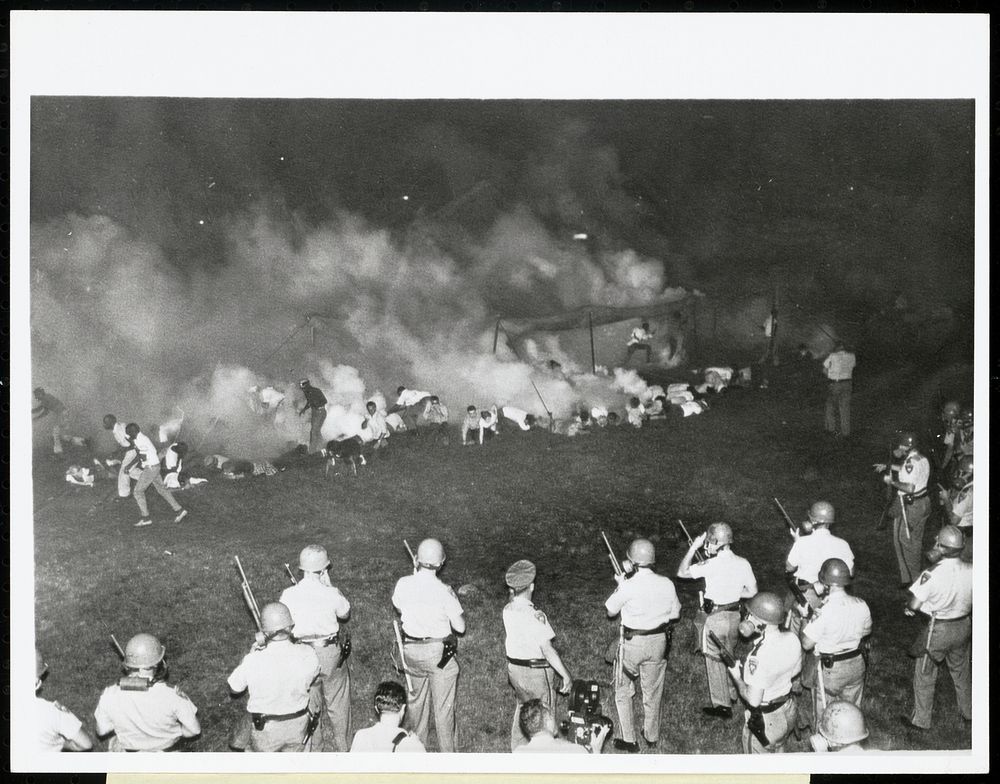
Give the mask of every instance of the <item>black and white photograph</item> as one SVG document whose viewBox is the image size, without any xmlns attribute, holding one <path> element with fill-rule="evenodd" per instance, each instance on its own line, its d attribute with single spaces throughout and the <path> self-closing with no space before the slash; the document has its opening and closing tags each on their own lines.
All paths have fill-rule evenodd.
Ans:
<svg viewBox="0 0 1000 784">
<path fill-rule="evenodd" d="M 807 16 L 775 22 L 668 15 L 480 16 L 15 12 L 13 22 L 11 279 L 12 764 L 15 771 L 966 772 L 985 770 L 988 735 L 988 473 L 987 18 Z M 253 54 L 265 35 L 272 48 L 266 63 Z"/>
</svg>

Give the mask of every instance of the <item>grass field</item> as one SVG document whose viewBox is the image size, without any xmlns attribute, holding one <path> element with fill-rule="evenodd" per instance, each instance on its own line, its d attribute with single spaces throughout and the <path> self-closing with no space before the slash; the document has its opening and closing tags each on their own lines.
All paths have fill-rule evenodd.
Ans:
<svg viewBox="0 0 1000 784">
<path fill-rule="evenodd" d="M 410 567 L 402 542 L 435 536 L 444 542 L 449 558 L 441 578 L 455 586 L 471 586 L 462 598 L 469 630 L 460 643 L 459 723 L 462 752 L 507 752 L 513 700 L 503 659 L 504 570 L 513 560 L 528 557 L 538 565 L 536 604 L 549 614 L 564 660 L 574 677 L 611 680 L 602 654 L 617 631 L 602 603 L 615 586 L 598 531 L 604 530 L 621 553 L 633 536 L 648 536 L 658 546 L 657 570 L 673 577 L 685 548 L 674 520 L 681 516 L 694 536 L 709 522 L 725 519 L 736 529 L 735 550 L 752 561 L 761 589 L 780 589 L 790 539 L 770 498 L 776 495 L 799 520 L 813 500 L 828 499 L 838 508 L 837 533 L 850 541 L 857 557 L 856 593 L 869 601 L 875 621 L 873 660 L 864 707 L 871 726 L 871 747 L 888 750 L 970 748 L 970 730 L 959 721 L 947 672 L 940 675 L 933 733 L 907 732 L 897 719 L 910 711 L 912 661 L 905 652 L 920 627 L 904 617 L 889 534 L 873 530 L 883 504 L 882 487 L 869 466 L 883 458 L 889 432 L 921 423 L 940 394 L 968 388 L 961 369 L 923 381 L 915 371 L 900 369 L 887 382 L 859 381 L 854 400 L 856 436 L 845 443 L 822 434 L 822 387 L 782 371 L 767 390 L 734 391 L 717 399 L 705 415 L 569 439 L 542 432 L 511 432 L 482 448 L 425 444 L 422 437 L 396 436 L 356 479 L 345 473 L 325 478 L 320 465 L 291 469 L 273 477 L 228 481 L 215 474 L 210 483 L 177 496 L 192 514 L 179 525 L 156 493 L 148 493 L 155 526 L 137 530 L 135 502 L 108 500 L 88 516 L 87 511 L 112 482 L 90 489 L 69 487 L 61 478 L 65 463 L 40 455 L 34 465 L 37 640 L 51 668 L 42 693 L 90 720 L 100 691 L 118 676 L 118 662 L 107 637 L 112 630 L 122 642 L 139 631 L 155 632 L 167 646 L 171 677 L 198 704 L 204 732 L 190 750 L 224 751 L 229 728 L 244 704 L 229 697 L 225 680 L 253 640 L 252 620 L 243 606 L 233 556 L 239 554 L 261 604 L 275 598 L 288 582 L 283 569 L 306 543 L 321 542 L 331 550 L 331 578 L 353 603 L 353 705 L 356 728 L 369 724 L 371 694 L 379 680 L 398 677 L 390 662 L 392 586 Z M 700 708 L 708 703 L 703 661 L 692 649 L 697 587 L 677 581 L 684 609 L 669 663 L 659 753 L 738 753 L 740 717 L 728 722 L 703 718 Z M 615 718 L 611 689 L 603 693 L 605 713 Z"/>
</svg>

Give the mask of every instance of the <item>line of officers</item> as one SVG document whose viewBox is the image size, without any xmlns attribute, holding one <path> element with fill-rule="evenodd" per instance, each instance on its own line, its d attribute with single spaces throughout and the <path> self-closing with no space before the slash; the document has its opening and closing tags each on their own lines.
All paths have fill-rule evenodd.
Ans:
<svg viewBox="0 0 1000 784">
<path fill-rule="evenodd" d="M 733 551 L 733 530 L 727 523 L 715 523 L 692 541 L 677 570 L 679 579 L 704 581 L 695 622 L 699 653 L 704 657 L 709 704 L 702 709 L 706 719 L 732 720 L 737 700 L 742 706 L 742 748 L 745 753 L 784 752 L 791 734 L 812 725 L 814 749 L 857 751 L 869 732 L 860 709 L 867 677 L 866 640 L 873 629 L 868 603 L 850 593 L 854 556 L 848 543 L 830 532 L 836 516 L 831 504 L 814 503 L 787 556 L 786 570 L 791 590 L 802 603 L 770 591 L 759 592 L 751 565 Z M 302 579 L 261 610 L 262 635 L 227 678 L 232 694 L 247 693 L 246 713 L 230 737 L 231 749 L 257 751 L 352 751 L 349 647 L 341 625 L 351 614 L 350 602 L 330 581 L 328 552 L 320 545 L 308 545 L 299 556 Z M 446 554 L 438 539 L 425 539 L 416 550 L 413 574 L 398 579 L 391 600 L 401 620 L 402 664 L 408 683 L 405 704 L 387 717 L 382 712 L 391 683 L 380 685 L 376 726 L 357 734 L 353 750 L 394 752 L 406 738 L 405 751 L 429 748 L 432 716 L 439 752 L 459 750 L 456 708 L 460 668 L 453 640 L 465 631 L 464 611 L 454 590 L 439 578 Z M 672 628 L 682 609 L 672 580 L 654 571 L 656 552 L 649 539 L 632 541 L 615 589 L 604 604 L 609 617 L 621 619 L 614 685 L 618 732 L 613 747 L 631 753 L 660 747 L 661 707 Z M 909 652 L 915 659 L 913 713 L 901 719 L 910 727 L 929 728 L 939 664 L 945 663 L 952 674 L 961 718 L 971 718 L 971 565 L 960 558 L 964 544 L 962 530 L 946 524 L 928 555 L 931 564 L 909 587 L 905 614 L 920 613 L 931 619 Z M 124 647 L 124 677 L 104 690 L 94 713 L 97 736 L 108 737 L 110 751 L 168 751 L 201 732 L 195 705 L 178 687 L 166 683 L 165 649 L 153 635 L 139 633 Z M 545 613 L 533 604 L 537 568 L 523 559 L 505 572 L 511 600 L 503 609 L 507 674 L 517 700 L 511 730 L 511 750 L 531 750 L 519 725 L 521 705 L 539 700 L 547 714 L 556 715 L 556 693 L 568 694 L 573 680 L 553 643 L 555 632 Z M 37 696 L 39 751 L 92 749 L 94 737 L 70 711 Z M 730 657 L 741 636 L 750 647 L 738 660 Z M 37 656 L 36 693 L 46 666 Z"/>
</svg>

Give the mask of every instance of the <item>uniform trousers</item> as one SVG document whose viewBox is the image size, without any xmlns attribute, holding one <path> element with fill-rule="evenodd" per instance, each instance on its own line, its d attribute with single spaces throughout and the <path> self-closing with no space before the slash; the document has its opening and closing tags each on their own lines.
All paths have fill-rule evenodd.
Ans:
<svg viewBox="0 0 1000 784">
<path fill-rule="evenodd" d="M 924 529 L 931 510 L 929 497 L 923 496 L 906 505 L 898 495 L 893 502 L 891 513 L 893 520 L 893 541 L 899 569 L 900 583 L 912 584 L 921 574 L 922 566 Z"/>
<path fill-rule="evenodd" d="M 338 644 L 314 648 L 320 665 L 320 675 L 314 686 L 320 693 L 324 714 L 317 729 L 319 743 L 314 743 L 314 751 L 327 751 L 346 752 L 350 750 L 351 730 L 351 683 L 349 665 L 346 661 L 340 668 L 336 667 L 341 660 L 342 650 Z"/>
<path fill-rule="evenodd" d="M 519 719 L 522 705 L 530 699 L 540 699 L 545 707 L 555 717 L 555 711 L 556 691 L 555 686 L 555 675 L 552 667 L 540 668 L 532 668 L 508 663 L 508 673 L 509 681 L 514 690 L 517 701 L 511 731 L 511 751 L 522 745 L 526 744 L 528 740 L 523 734 L 519 726 Z"/>
<path fill-rule="evenodd" d="M 852 387 L 852 380 L 829 381 L 825 408 L 825 430 L 830 433 L 837 433 L 837 419 L 839 415 L 839 433 L 843 436 L 850 436 L 850 414 Z"/>
<path fill-rule="evenodd" d="M 145 495 L 146 489 L 151 485 L 176 513 L 182 509 L 171 493 L 165 486 L 161 477 L 159 464 L 143 469 L 134 487 L 133 494 L 143 518 L 150 516 Z"/>
<path fill-rule="evenodd" d="M 424 643 L 409 643 L 404 646 L 405 663 L 410 674 L 415 693 L 408 695 L 408 708 L 405 721 L 406 727 L 416 733 L 425 747 L 429 746 L 430 707 L 432 707 L 440 752 L 456 752 L 457 727 L 455 715 L 455 708 L 459 671 L 457 659 L 453 656 L 443 669 L 436 667 L 443 654 L 443 642 Z"/>
<path fill-rule="evenodd" d="M 930 643 L 926 648 L 930 658 L 925 662 L 923 652 L 927 636 L 926 631 L 922 631 L 910 651 L 911 655 L 921 653 L 916 657 L 913 682 L 914 698 L 913 725 L 930 729 L 936 683 L 940 664 L 946 664 L 955 686 L 957 707 L 961 716 L 966 719 L 971 719 L 972 681 L 971 654 L 971 617 L 953 621 L 936 621 Z"/>
<path fill-rule="evenodd" d="M 251 729 L 249 750 L 253 752 L 302 752 L 305 748 L 302 743 L 307 730 L 309 719 L 308 713 L 298 718 L 280 721 L 271 720 L 266 722 L 263 730 Z"/>
<path fill-rule="evenodd" d="M 638 680 L 642 693 L 643 717 L 643 735 L 649 741 L 657 742 L 659 734 L 661 707 L 666 668 L 665 653 L 666 639 L 664 633 L 649 635 L 638 635 L 629 640 L 625 640 L 623 646 L 622 674 L 615 687 L 615 700 L 621 734 L 624 741 L 635 742 L 634 697 L 636 692 L 635 683 L 625 672 L 638 673 Z"/>
<path fill-rule="evenodd" d="M 812 682 L 803 683 L 811 689 L 813 700 L 814 729 L 819 727 L 818 722 L 824 710 L 822 696 L 824 690 L 827 704 L 836 700 L 849 701 L 860 708 L 863 696 L 866 665 L 863 656 L 859 655 L 852 658 L 834 662 L 830 668 L 822 667 L 821 661 L 812 653 L 807 653 L 805 659 L 813 659 L 814 665 L 812 669 L 813 677 Z M 823 691 L 820 688 L 818 672 L 822 668 Z"/>
<path fill-rule="evenodd" d="M 731 707 L 738 695 L 725 665 L 719 657 L 720 650 L 708 637 L 707 631 L 712 631 L 731 653 L 735 648 L 738 640 L 738 630 L 740 615 L 738 610 L 718 611 L 708 615 L 699 609 L 694 621 L 699 643 L 698 649 L 704 654 L 710 698 L 713 706 Z"/>
<path fill-rule="evenodd" d="M 310 454 L 318 452 L 325 446 L 321 432 L 322 427 L 327 415 L 326 407 L 312 407 L 310 410 L 310 426 L 309 449 Z"/>
<path fill-rule="evenodd" d="M 742 736 L 743 751 L 748 754 L 783 753 L 789 736 L 796 726 L 798 713 L 796 701 L 790 698 L 780 707 L 774 711 L 763 715 L 764 725 L 764 733 L 769 742 L 768 746 L 763 746 L 757 738 L 750 731 L 747 724 L 750 718 L 750 711 L 745 711 L 745 719 Z"/>
</svg>

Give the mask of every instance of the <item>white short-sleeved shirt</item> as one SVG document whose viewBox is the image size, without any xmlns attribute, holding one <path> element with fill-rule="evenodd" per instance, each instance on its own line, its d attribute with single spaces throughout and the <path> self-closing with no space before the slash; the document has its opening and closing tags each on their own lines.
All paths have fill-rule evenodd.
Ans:
<svg viewBox="0 0 1000 784">
<path fill-rule="evenodd" d="M 339 620 L 347 617 L 350 612 L 351 605 L 344 595 L 335 587 L 326 585 L 314 579 L 303 579 L 293 586 L 288 587 L 282 592 L 279 601 L 287 606 L 294 620 L 293 635 L 300 638 L 331 636 L 339 631 Z"/>
<path fill-rule="evenodd" d="M 816 643 L 816 650 L 823 654 L 833 654 L 856 650 L 864 637 L 872 632 L 872 616 L 866 601 L 840 591 L 828 595 L 814 618 L 803 627 L 803 634 Z"/>
<path fill-rule="evenodd" d="M 527 423 L 528 412 L 521 409 L 509 406 L 503 406 L 501 410 L 504 417 L 509 420 L 516 423 L 522 430 L 530 430 L 530 427 Z"/>
<path fill-rule="evenodd" d="M 655 573 L 642 566 L 633 576 L 623 581 L 605 603 L 608 614 L 612 617 L 620 612 L 622 623 L 631 629 L 652 629 L 679 617 L 680 613 L 680 605 L 674 584 L 669 578 Z"/>
<path fill-rule="evenodd" d="M 404 389 L 402 393 L 400 393 L 397 399 L 397 405 L 406 407 L 414 405 L 422 400 L 431 396 L 430 392 L 424 392 L 416 390 Z"/>
<path fill-rule="evenodd" d="M 631 332 L 627 345 L 640 345 L 647 344 L 651 339 L 652 335 L 642 327 L 636 327 Z"/>
<path fill-rule="evenodd" d="M 81 720 L 66 708 L 57 702 L 49 701 L 36 696 L 35 705 L 36 751 L 40 753 L 62 752 L 65 741 L 73 739 L 77 736 L 83 726 Z"/>
<path fill-rule="evenodd" d="M 973 484 L 969 483 L 962 488 L 956 495 L 952 504 L 952 513 L 960 518 L 957 525 L 961 528 L 966 528 L 973 527 Z"/>
<path fill-rule="evenodd" d="M 846 351 L 836 351 L 827 356 L 823 363 L 823 367 L 827 378 L 832 381 L 848 380 L 852 378 L 853 370 L 856 364 L 856 358 L 853 353 Z"/>
<path fill-rule="evenodd" d="M 447 423 L 449 416 L 447 407 L 439 402 L 435 405 L 428 400 L 423 413 L 424 417 L 430 422 L 437 424 Z"/>
<path fill-rule="evenodd" d="M 182 470 L 183 460 L 179 453 L 178 453 L 172 448 L 177 444 L 173 444 L 164 452 L 163 461 L 165 469 L 169 472 L 178 472 Z"/>
<path fill-rule="evenodd" d="M 835 536 L 826 527 L 818 527 L 811 534 L 801 536 L 796 540 L 789 552 L 787 562 L 795 568 L 795 578 L 812 583 L 817 582 L 820 568 L 825 561 L 832 558 L 838 558 L 844 561 L 853 574 L 854 556 L 849 544 L 844 540 Z"/>
<path fill-rule="evenodd" d="M 365 418 L 368 424 L 366 428 L 372 440 L 376 440 L 388 437 L 389 433 L 386 414 L 382 411 L 376 410 L 375 414 L 369 414 L 366 410 Z"/>
<path fill-rule="evenodd" d="M 151 440 L 144 434 L 140 432 L 136 436 L 132 442 L 133 446 L 141 455 L 142 468 L 147 468 L 158 466 L 160 462 L 156 447 Z"/>
<path fill-rule="evenodd" d="M 157 682 L 145 691 L 124 690 L 117 684 L 107 687 L 102 694 L 94 713 L 98 734 L 103 736 L 113 730 L 124 748 L 139 751 L 154 751 L 168 748 L 183 736 L 182 723 L 189 725 L 195 721 L 197 708 L 186 695 L 177 688 L 162 682 Z"/>
<path fill-rule="evenodd" d="M 403 629 L 410 636 L 419 638 L 428 637 L 447 637 L 452 631 L 453 624 L 460 622 L 463 610 L 457 596 L 452 588 L 438 579 L 434 571 L 421 569 L 415 574 L 402 577 L 397 581 L 392 597 L 393 606 L 400 612 Z"/>
<path fill-rule="evenodd" d="M 730 604 L 740 600 L 745 593 L 756 594 L 757 584 L 750 563 L 727 548 L 720 550 L 718 554 L 700 563 L 696 562 L 690 564 L 689 571 L 692 578 L 705 578 L 705 597 L 718 605 Z"/>
<path fill-rule="evenodd" d="M 694 400 L 682 403 L 680 405 L 684 418 L 693 415 L 700 415 L 704 410 L 702 404 Z"/>
<path fill-rule="evenodd" d="M 905 458 L 900 466 L 897 476 L 899 482 L 912 484 L 914 494 L 926 489 L 930 476 L 930 465 L 928 459 L 915 451 L 911 451 Z"/>
<path fill-rule="evenodd" d="M 908 590 L 921 602 L 920 610 L 943 620 L 959 618 L 969 614 L 972 609 L 973 571 L 972 565 L 957 558 L 945 558 L 932 567 L 924 571 Z"/>
<path fill-rule="evenodd" d="M 645 413 L 645 409 L 641 403 L 636 407 L 626 407 L 626 416 L 629 424 L 636 427 L 641 427 L 642 423 L 642 419 Z"/>
<path fill-rule="evenodd" d="M 259 400 L 271 408 L 275 408 L 285 400 L 285 394 L 271 386 L 267 386 L 259 392 Z"/>
<path fill-rule="evenodd" d="M 795 634 L 770 627 L 747 655 L 740 666 L 742 679 L 750 687 L 763 690 L 762 702 L 767 703 L 784 696 L 790 692 L 793 678 L 801 672 L 802 662 L 802 651 L 799 639 Z"/>
<path fill-rule="evenodd" d="M 462 428 L 463 438 L 469 431 L 478 430 L 480 419 L 479 411 L 474 412 L 467 412 L 463 420 Z"/>
<path fill-rule="evenodd" d="M 310 686 L 320 671 L 319 661 L 313 649 L 307 645 L 293 643 L 287 640 L 269 641 L 263 650 L 251 650 L 228 677 L 228 685 L 235 694 L 248 690 L 247 711 L 254 713 L 282 715 L 297 712 L 308 705 Z"/>
<path fill-rule="evenodd" d="M 120 422 L 116 422 L 114 426 L 112 427 L 111 432 L 116 442 L 122 447 L 127 449 L 131 447 L 131 443 L 125 431 L 125 425 Z"/>
<path fill-rule="evenodd" d="M 533 753 L 585 754 L 590 753 L 586 747 L 563 739 L 554 737 L 544 732 L 530 739 L 528 743 L 519 746 L 512 751 L 516 754 Z"/>
<path fill-rule="evenodd" d="M 505 632 L 505 652 L 508 657 L 520 659 L 536 659 L 543 658 L 541 645 L 552 640 L 555 634 L 544 612 L 538 609 L 527 599 L 519 596 L 514 598 L 504 607 L 502 615 Z"/>
<path fill-rule="evenodd" d="M 732 367 L 726 366 L 713 366 L 705 369 L 706 380 L 709 373 L 715 373 L 727 385 L 732 379 L 734 372 Z"/>
<path fill-rule="evenodd" d="M 359 730 L 355 734 L 349 752 L 382 753 L 425 753 L 426 749 L 415 734 L 407 732 L 405 737 L 393 749 L 393 741 L 403 731 L 401 727 L 378 723 L 370 727 Z"/>
</svg>

